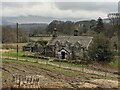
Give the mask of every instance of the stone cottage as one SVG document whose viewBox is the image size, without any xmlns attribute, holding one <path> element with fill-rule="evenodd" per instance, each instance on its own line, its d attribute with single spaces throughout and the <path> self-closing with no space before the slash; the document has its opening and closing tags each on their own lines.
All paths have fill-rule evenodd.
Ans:
<svg viewBox="0 0 120 90">
<path fill-rule="evenodd" d="M 83 57 L 83 53 L 87 51 L 89 46 L 92 41 L 92 38 L 94 37 L 84 36 L 80 36 L 78 35 L 79 31 L 78 30 L 74 30 L 74 35 L 72 36 L 57 36 L 57 30 L 55 29 L 53 34 L 53 38 L 48 43 L 45 49 L 45 54 L 48 56 L 57 57 L 61 59 L 76 59 L 81 58 Z"/>
</svg>

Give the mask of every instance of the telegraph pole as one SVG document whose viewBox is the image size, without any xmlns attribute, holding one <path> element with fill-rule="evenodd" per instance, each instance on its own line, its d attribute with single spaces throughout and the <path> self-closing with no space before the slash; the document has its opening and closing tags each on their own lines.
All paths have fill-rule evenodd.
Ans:
<svg viewBox="0 0 120 90">
<path fill-rule="evenodd" d="M 17 25 L 17 34 L 16 32 L 17 36 L 17 61 L 18 59 L 18 22 Z"/>
</svg>

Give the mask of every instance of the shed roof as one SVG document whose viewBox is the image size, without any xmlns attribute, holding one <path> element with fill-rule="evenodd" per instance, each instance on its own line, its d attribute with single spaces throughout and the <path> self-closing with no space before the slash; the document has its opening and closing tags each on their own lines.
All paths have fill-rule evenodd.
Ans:
<svg viewBox="0 0 120 90">
<path fill-rule="evenodd" d="M 29 43 L 26 45 L 22 47 L 34 47 L 35 45 L 35 43 Z"/>
</svg>

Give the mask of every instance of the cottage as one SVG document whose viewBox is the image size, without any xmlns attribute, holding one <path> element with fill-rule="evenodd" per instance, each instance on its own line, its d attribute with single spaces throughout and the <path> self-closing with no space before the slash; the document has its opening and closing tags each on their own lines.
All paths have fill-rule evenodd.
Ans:
<svg viewBox="0 0 120 90">
<path fill-rule="evenodd" d="M 78 35 L 79 31 L 78 30 L 74 30 L 74 35 L 72 36 L 57 36 L 57 30 L 55 29 L 53 34 L 53 38 L 48 43 L 45 49 L 45 54 L 48 56 L 57 57 L 61 59 L 73 59 L 82 58 L 84 53 L 85 52 L 87 51 L 89 46 L 92 41 L 92 38 L 94 37 L 84 36 L 80 36 Z"/>
</svg>

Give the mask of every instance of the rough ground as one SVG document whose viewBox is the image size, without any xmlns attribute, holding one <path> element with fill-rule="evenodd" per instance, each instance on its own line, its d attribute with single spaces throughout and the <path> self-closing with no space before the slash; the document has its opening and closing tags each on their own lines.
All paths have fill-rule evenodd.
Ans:
<svg viewBox="0 0 120 90">
<path fill-rule="evenodd" d="M 112 88 L 117 89 L 118 87 L 118 81 L 116 80 L 105 79 L 101 77 L 97 76 L 89 76 L 89 74 L 84 74 L 79 72 L 75 73 L 67 73 L 67 71 L 66 71 L 62 69 L 61 68 L 58 72 L 56 69 L 56 67 L 53 67 L 51 70 L 46 68 L 45 67 L 49 67 L 44 65 L 44 67 L 42 67 L 43 65 L 41 67 L 41 64 L 28 62 L 15 62 L 12 60 L 3 60 L 2 74 L 3 82 L 3 84 L 2 82 L 4 88 L 7 87 L 12 87 L 14 84 L 12 80 L 12 75 L 15 74 L 15 73 L 25 75 L 23 74 L 34 75 L 39 75 L 43 78 L 40 79 L 40 83 L 39 84 L 41 88 Z"/>
</svg>

